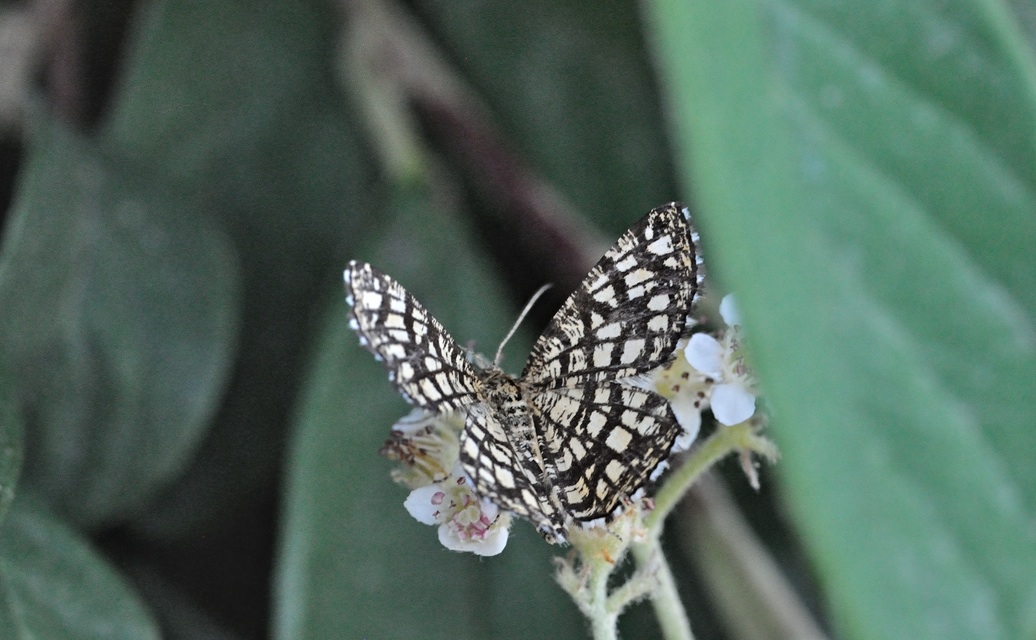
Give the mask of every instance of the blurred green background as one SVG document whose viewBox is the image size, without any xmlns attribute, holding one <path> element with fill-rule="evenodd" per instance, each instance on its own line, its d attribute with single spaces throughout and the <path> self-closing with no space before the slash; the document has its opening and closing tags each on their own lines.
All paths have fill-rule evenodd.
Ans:
<svg viewBox="0 0 1036 640">
<path fill-rule="evenodd" d="M 579 638 L 589 630 L 552 577 L 551 549 L 523 522 L 501 556 L 484 559 L 449 553 L 401 507 L 405 495 L 376 451 L 406 406 L 346 326 L 340 276 L 349 258 L 373 261 L 421 299 L 459 341 L 490 354 L 531 292 L 547 281 L 557 284 L 507 353 L 504 367 L 517 372 L 537 331 L 605 248 L 650 208 L 678 198 L 689 202 L 702 229 L 714 292 L 736 291 L 784 459 L 762 470 L 763 490 L 754 494 L 731 462 L 721 469 L 742 514 L 724 521 L 722 492 L 703 493 L 673 518 L 666 540 L 697 638 L 1036 638 L 1036 137 L 1035 5 L 1025 2 L 633 1 L 188 0 L 0 3 L 0 514 L 0 638 Z M 640 605 L 621 621 L 624 638 L 658 637 L 649 606 Z"/>
</svg>

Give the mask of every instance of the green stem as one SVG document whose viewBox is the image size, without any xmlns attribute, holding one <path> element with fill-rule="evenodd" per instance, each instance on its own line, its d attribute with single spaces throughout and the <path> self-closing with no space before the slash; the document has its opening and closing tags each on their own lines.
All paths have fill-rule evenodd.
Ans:
<svg viewBox="0 0 1036 640">
<path fill-rule="evenodd" d="M 771 458 L 776 457 L 776 449 L 772 442 L 756 433 L 752 422 L 720 428 L 708 439 L 693 450 L 686 463 L 674 472 L 656 495 L 654 509 L 643 519 L 647 532 L 645 542 L 632 544 L 632 550 L 641 570 L 630 580 L 634 581 L 644 576 L 652 576 L 657 585 L 652 594 L 652 603 L 666 640 L 693 640 L 690 623 L 679 597 L 674 577 L 661 551 L 659 540 L 662 523 L 691 485 L 710 467 L 728 454 L 737 451 L 752 451 Z M 606 554 L 584 547 L 580 553 L 589 571 L 584 588 L 578 587 L 572 571 L 559 575 L 559 580 L 573 596 L 591 622 L 594 640 L 617 640 L 617 617 L 642 587 L 634 582 L 625 585 L 609 598 L 608 580 L 614 566 L 603 558 L 623 556 L 623 552 Z"/>
<path fill-rule="evenodd" d="M 757 434 L 754 425 L 749 421 L 737 425 L 719 427 L 713 435 L 692 451 L 687 461 L 671 475 L 654 497 L 654 508 L 645 518 L 644 523 L 648 530 L 646 541 L 632 545 L 632 551 L 641 571 L 651 571 L 657 576 L 658 586 L 652 598 L 652 604 L 666 640 L 694 640 L 689 621 L 678 594 L 674 577 L 662 553 L 659 541 L 664 520 L 700 476 L 720 459 L 733 452 L 740 451 L 751 451 L 772 459 L 777 455 L 776 447 L 771 441 Z"/>
<path fill-rule="evenodd" d="M 689 620 L 678 593 L 674 576 L 662 552 L 658 537 L 653 535 L 645 541 L 632 545 L 632 552 L 641 570 L 651 570 L 657 581 L 657 587 L 653 593 L 651 602 L 663 633 L 664 640 L 694 640 Z"/>
<path fill-rule="evenodd" d="M 608 594 L 607 585 L 610 574 L 613 567 L 608 563 L 601 560 L 596 560 L 592 563 L 589 584 L 591 603 L 589 614 L 594 640 L 617 640 L 617 614 L 611 611 L 608 605 Z"/>
<path fill-rule="evenodd" d="M 757 434 L 751 420 L 732 426 L 722 426 L 710 437 L 699 446 L 694 448 L 686 462 L 677 469 L 666 481 L 654 497 L 654 509 L 644 518 L 650 537 L 657 538 L 665 519 L 686 493 L 689 488 L 702 474 L 723 457 L 735 451 L 750 450 L 771 459 L 776 457 L 776 447 L 770 440 Z"/>
</svg>

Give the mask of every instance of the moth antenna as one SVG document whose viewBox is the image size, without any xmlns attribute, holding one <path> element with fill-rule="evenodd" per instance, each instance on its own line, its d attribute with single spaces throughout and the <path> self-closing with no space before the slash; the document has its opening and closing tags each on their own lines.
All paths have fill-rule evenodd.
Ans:
<svg viewBox="0 0 1036 640">
<path fill-rule="evenodd" d="M 515 322 L 500 344 L 494 358 L 494 365 L 499 367 L 501 362 L 503 349 L 507 343 L 514 334 L 535 303 L 553 285 L 548 283 L 539 288 L 531 297 Z"/>
</svg>

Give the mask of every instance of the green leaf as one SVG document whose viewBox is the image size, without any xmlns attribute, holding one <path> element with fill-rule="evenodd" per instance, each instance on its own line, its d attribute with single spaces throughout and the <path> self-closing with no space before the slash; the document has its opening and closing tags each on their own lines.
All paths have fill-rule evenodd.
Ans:
<svg viewBox="0 0 1036 640">
<path fill-rule="evenodd" d="M 383 367 L 358 345 L 356 336 L 347 328 L 347 309 L 340 295 L 330 310 L 306 388 L 288 467 L 289 477 L 275 591 L 275 638 L 407 637 L 454 638 L 581 637 L 584 627 L 580 616 L 553 580 L 552 549 L 524 522 L 515 523 L 509 544 L 501 556 L 483 558 L 446 551 L 437 541 L 436 529 L 415 522 L 402 507 L 407 492 L 389 479 L 390 464 L 376 455 L 392 424 L 410 410 L 387 381 Z M 476 260 L 461 239 L 463 233 L 451 216 L 418 196 L 401 204 L 399 226 L 375 252 L 355 257 L 370 260 L 399 280 L 426 305 L 462 343 L 474 337 L 479 351 L 490 352 L 506 331 L 506 314 L 483 261 Z"/>
<path fill-rule="evenodd" d="M 695 3 L 661 0 L 651 5 L 689 185 L 693 183 L 712 267 L 738 294 L 757 365 L 773 408 L 786 492 L 814 557 L 837 623 L 849 638 L 1015 638 L 1036 636 L 1036 480 L 1033 398 L 1036 394 L 1036 138 L 1036 75 L 1031 51 L 1003 7 L 993 2 L 888 2 L 878 5 L 795 2 Z"/>
<path fill-rule="evenodd" d="M 31 640 L 39 638 L 50 640 L 118 640 L 143 640 L 160 638 L 158 628 L 124 580 L 73 531 L 29 502 L 20 497 L 0 528 L 0 636 L 8 640 Z"/>
<path fill-rule="evenodd" d="M 92 145 L 44 118 L 39 121 L 0 256 L 0 347 L 16 377 L 17 396 L 27 418 L 27 453 L 24 481 L 59 510 L 77 521 L 95 524 L 125 516 L 181 470 L 203 436 L 229 367 L 236 327 L 236 268 L 222 234 L 194 215 L 191 197 L 144 184 L 133 169 L 103 156 Z"/>
<path fill-rule="evenodd" d="M 15 492 L 23 458 L 23 438 L 22 417 L 18 410 L 14 379 L 7 366 L 6 358 L 0 357 L 0 522 L 2 522 L 15 496 Z"/>
<path fill-rule="evenodd" d="M 304 350 L 311 341 L 319 291 L 339 282 L 341 257 L 354 227 L 361 227 L 380 210 L 373 192 L 369 163 L 332 72 L 336 22 L 331 4 L 312 0 L 264 2 L 246 0 L 166 0 L 142 4 L 134 24 L 134 39 L 125 56 L 125 71 L 103 137 L 115 154 L 134 159 L 158 182 L 171 181 L 196 194 L 199 211 L 228 233 L 240 257 L 243 288 L 238 361 L 217 420 L 187 472 L 135 525 L 137 531 L 167 542 L 220 526 L 228 510 L 253 502 L 273 482 L 283 455 L 285 423 L 297 393 Z"/>
</svg>

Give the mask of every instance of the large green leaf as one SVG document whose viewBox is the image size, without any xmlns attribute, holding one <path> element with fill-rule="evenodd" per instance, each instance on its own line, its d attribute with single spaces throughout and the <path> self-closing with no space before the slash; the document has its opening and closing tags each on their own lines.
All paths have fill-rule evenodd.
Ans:
<svg viewBox="0 0 1036 640">
<path fill-rule="evenodd" d="M 14 378 L 7 366 L 6 358 L 0 357 L 0 521 L 1 523 L 15 496 L 15 492 L 23 457 L 23 440 L 22 417 L 18 409 Z"/>
<path fill-rule="evenodd" d="M 114 152 L 135 159 L 157 183 L 172 179 L 190 187 L 205 215 L 224 228 L 237 248 L 243 272 L 242 323 L 236 370 L 212 431 L 183 479 L 162 497 L 137 529 L 161 539 L 185 538 L 202 528 L 225 525 L 226 510 L 254 502 L 271 483 L 282 456 L 284 426 L 295 397 L 319 295 L 334 280 L 349 233 L 378 212 L 366 159 L 332 73 L 335 26 L 331 6 L 319 1 L 277 2 L 181 0 L 141 3 L 121 85 L 103 136 Z"/>
<path fill-rule="evenodd" d="M 27 417 L 25 481 L 61 511 L 82 522 L 96 523 L 117 518 L 139 505 L 185 466 L 205 430 L 224 382 L 236 333 L 236 266 L 223 235 L 193 214 L 194 200 L 185 193 L 161 189 L 143 179 L 134 169 L 102 155 L 95 146 L 41 117 L 4 241 L 0 272 L 0 347 L 15 376 L 19 401 Z"/>
<path fill-rule="evenodd" d="M 0 636 L 8 640 L 90 640 L 146 640 L 159 638 L 158 628 L 124 580 L 73 531 L 23 498 L 19 499 L 0 528 Z"/>
<path fill-rule="evenodd" d="M 1003 6 L 993 2 L 826 3 L 799 1 L 713 3 L 660 0 L 651 6 L 688 177 L 701 209 L 710 263 L 739 294 L 758 367 L 772 401 L 788 497 L 815 558 L 839 627 L 852 638 L 1015 638 L 1036 636 L 1036 428 L 1036 264 L 1036 86 L 1032 54 Z"/>
<path fill-rule="evenodd" d="M 391 387 L 380 364 L 358 346 L 356 336 L 347 328 L 345 303 L 339 298 L 330 310 L 299 413 L 290 462 L 275 599 L 275 637 L 308 639 L 352 637 L 493 638 L 581 637 L 583 622 L 568 598 L 553 581 L 552 551 L 525 522 L 516 523 L 504 554 L 489 559 L 449 552 L 438 544 L 435 529 L 415 522 L 402 507 L 407 491 L 391 483 L 388 463 L 375 455 L 393 423 L 409 409 Z M 419 197 L 402 207 L 400 226 L 377 251 L 356 257 L 370 260 L 402 282 L 463 342 L 474 337 L 479 350 L 490 353 L 507 328 L 500 298 L 485 271 L 485 262 L 473 259 L 453 218 Z"/>
</svg>

